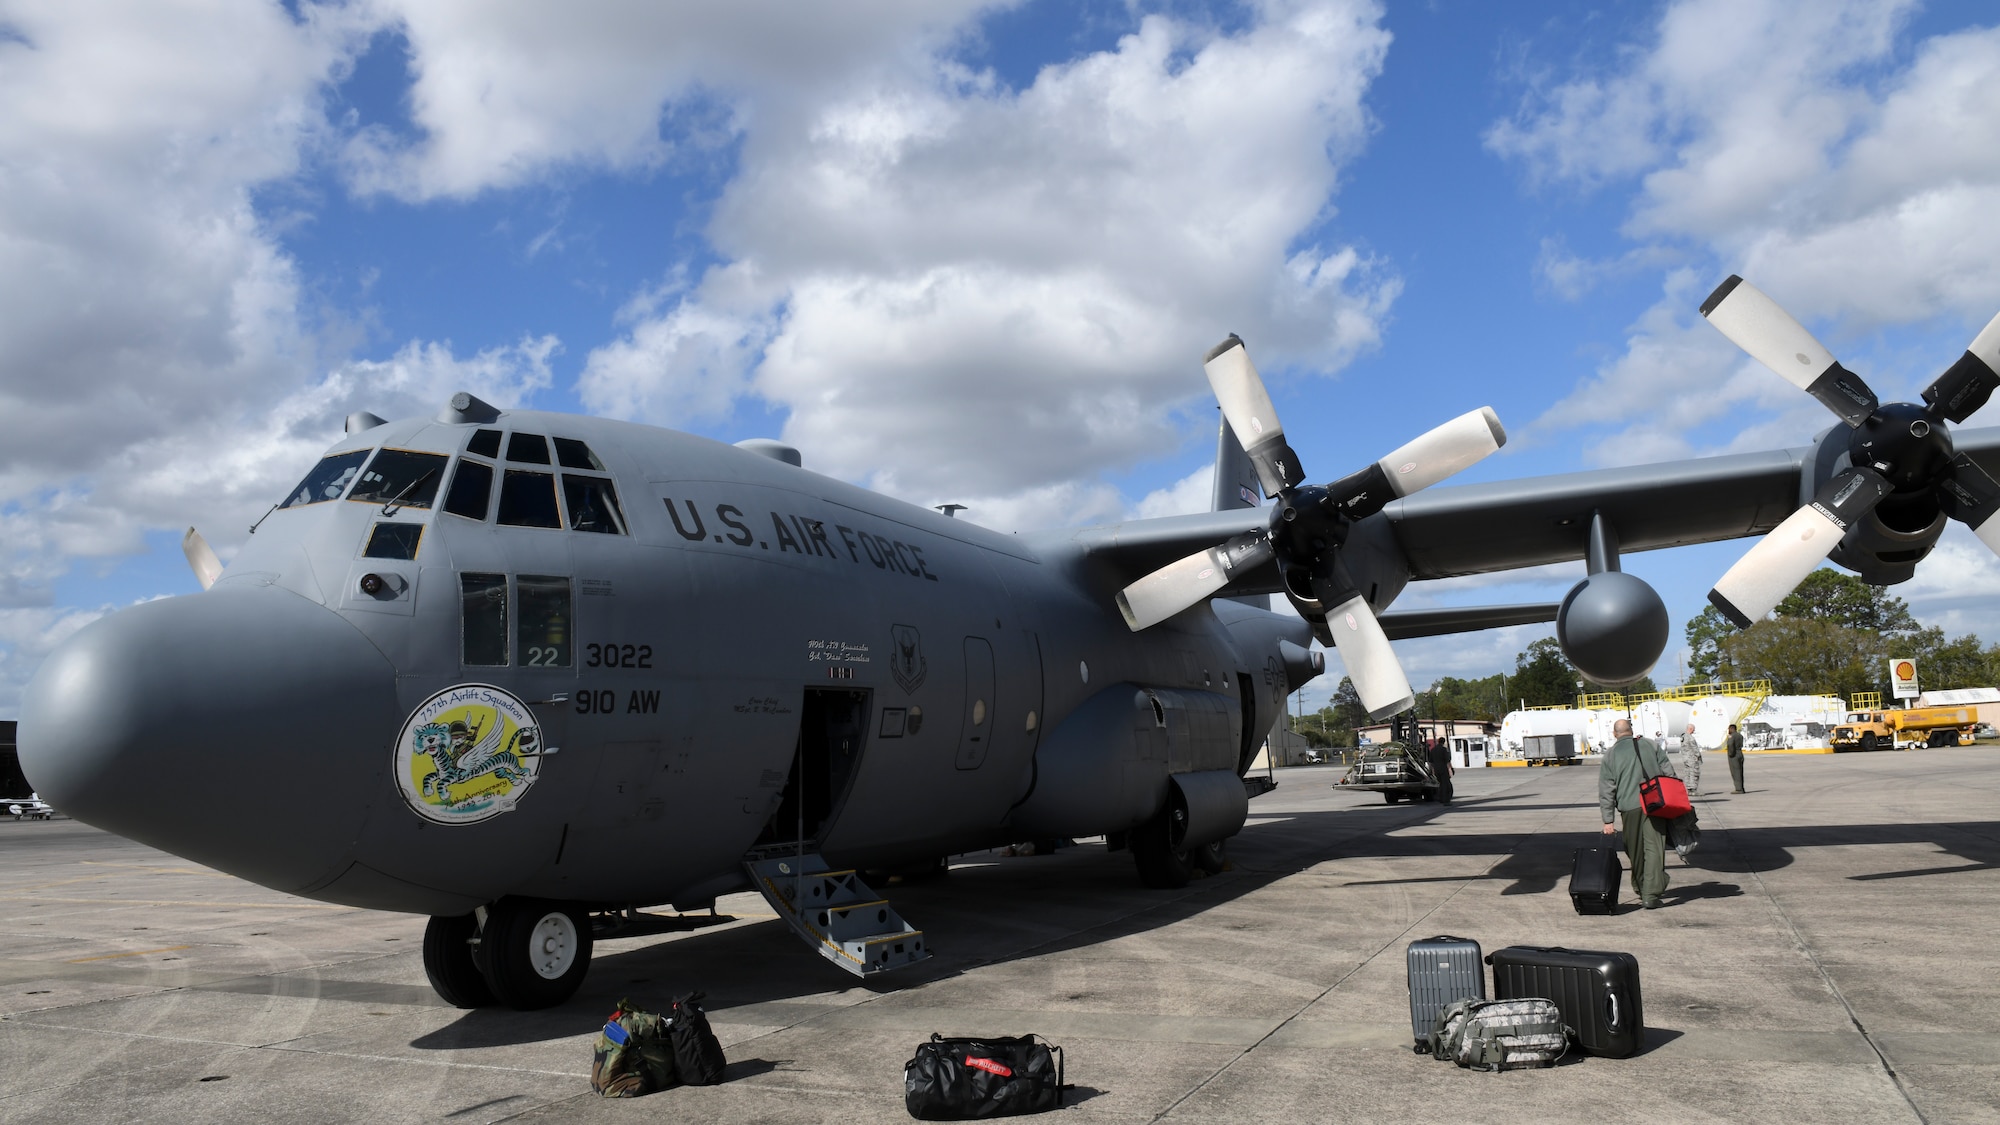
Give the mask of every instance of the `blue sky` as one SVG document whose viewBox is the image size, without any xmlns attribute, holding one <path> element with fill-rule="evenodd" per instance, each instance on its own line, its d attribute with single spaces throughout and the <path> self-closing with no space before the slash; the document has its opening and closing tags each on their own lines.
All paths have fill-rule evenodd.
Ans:
<svg viewBox="0 0 2000 1125">
<path fill-rule="evenodd" d="M 1230 330 L 1248 339 L 1310 473 L 1331 479 L 1464 409 L 1492 404 L 1515 440 L 1465 479 L 1493 479 L 1803 443 L 1827 423 L 1821 409 L 1739 354 L 1694 314 L 1713 284 L 1740 271 L 1780 299 L 1888 397 L 1912 397 L 2000 306 L 2000 37 L 1990 5 L 1689 0 L 1656 4 L 1286 1 L 1217 5 L 880 0 L 820 12 L 770 0 L 733 5 L 412 3 L 0 3 L 0 424 L 0 717 L 49 648 L 96 616 L 137 600 L 195 589 L 177 542 L 192 523 L 228 558 L 251 521 L 335 438 L 345 412 L 424 413 L 461 386 L 506 404 L 617 415 L 721 437 L 784 436 L 819 470 L 1005 528 L 1097 523 L 1199 505 L 1215 418 L 1198 360 Z M 2000 565 L 1957 528 L 1902 592 L 1924 620 L 2000 640 Z M 1672 681 L 1680 626 L 1747 542 L 1628 557 L 1667 600 L 1677 639 L 1654 676 Z M 1543 628 L 1399 645 L 1414 682 L 1501 670 Z M 1398 605 L 1556 599 L 1582 564 L 1510 578 L 1412 588 Z"/>
</svg>

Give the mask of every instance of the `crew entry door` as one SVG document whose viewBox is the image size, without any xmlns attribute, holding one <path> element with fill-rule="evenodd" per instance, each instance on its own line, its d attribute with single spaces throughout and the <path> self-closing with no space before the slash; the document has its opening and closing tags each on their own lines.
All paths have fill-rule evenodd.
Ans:
<svg viewBox="0 0 2000 1125">
<path fill-rule="evenodd" d="M 955 765 L 959 770 L 976 770 L 983 764 L 989 748 L 995 723 L 995 664 L 991 645 L 984 638 L 966 637 L 964 643 L 965 689 L 960 740 Z"/>
</svg>

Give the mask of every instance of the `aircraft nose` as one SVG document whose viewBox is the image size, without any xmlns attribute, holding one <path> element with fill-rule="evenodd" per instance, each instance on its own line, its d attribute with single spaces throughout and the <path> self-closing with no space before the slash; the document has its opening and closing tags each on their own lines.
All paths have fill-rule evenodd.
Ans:
<svg viewBox="0 0 2000 1125">
<path fill-rule="evenodd" d="M 47 658 L 26 690 L 17 737 L 22 769 L 47 802 L 84 822 L 281 890 L 299 890 L 324 878 L 349 855 L 366 809 L 369 781 L 387 769 L 395 726 L 395 669 L 376 647 L 338 614 L 281 589 L 220 587 L 204 593 L 147 603 L 116 612 L 78 632 Z"/>
</svg>

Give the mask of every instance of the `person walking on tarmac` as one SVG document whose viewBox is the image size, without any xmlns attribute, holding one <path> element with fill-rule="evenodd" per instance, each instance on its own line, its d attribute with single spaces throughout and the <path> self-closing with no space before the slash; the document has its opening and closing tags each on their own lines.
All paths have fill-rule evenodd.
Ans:
<svg viewBox="0 0 2000 1125">
<path fill-rule="evenodd" d="M 1633 737 L 1630 720 L 1618 719 L 1612 729 L 1617 741 L 1604 757 L 1600 769 L 1600 810 L 1603 834 L 1612 835 L 1620 831 L 1614 820 L 1621 816 L 1625 850 L 1630 862 L 1633 888 L 1645 909 L 1656 909 L 1669 883 L 1664 857 L 1667 847 L 1666 822 L 1645 814 L 1639 790 L 1646 775 L 1677 777 L 1666 754 L 1650 739 Z"/>
<path fill-rule="evenodd" d="M 1428 741 L 1426 762 L 1438 784 L 1435 800 L 1443 804 L 1450 804 L 1453 797 L 1453 786 L 1452 779 L 1454 772 L 1450 751 L 1443 737 Z"/>
<path fill-rule="evenodd" d="M 1691 795 L 1699 795 L 1702 759 L 1702 749 L 1697 739 L 1695 723 L 1689 721 L 1681 742 L 1681 760 L 1686 772 L 1683 779 Z"/>
<path fill-rule="evenodd" d="M 1733 792 L 1737 794 L 1746 794 L 1744 779 L 1744 740 L 1735 724 L 1729 724 L 1726 744 L 1727 762 L 1732 782 Z"/>
</svg>

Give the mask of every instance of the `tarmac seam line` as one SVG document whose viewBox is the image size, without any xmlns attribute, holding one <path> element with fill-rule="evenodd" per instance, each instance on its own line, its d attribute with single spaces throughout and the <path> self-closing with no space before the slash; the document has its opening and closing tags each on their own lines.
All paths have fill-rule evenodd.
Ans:
<svg viewBox="0 0 2000 1125">
<path fill-rule="evenodd" d="M 1929 1125 L 1929 1120 L 1915 1101 L 1889 1057 L 1858 1016 L 1833 977 L 1807 942 L 1773 890 L 1765 883 L 1758 868 L 1735 844 L 1734 835 L 1730 833 L 1730 849 L 1756 884 L 1797 948 L 1807 959 L 1846 1014 L 1851 1024 L 1868 1046 L 1896 1091 L 1921 1125 Z M 1729 827 L 1719 825 L 1726 833 Z"/>
<path fill-rule="evenodd" d="M 1321 992 L 1282 1020 L 1268 1032 L 1238 1052 L 1149 1120 L 1159 1122 L 1243 1059 L 1291 1025 L 1305 1012 L 1336 990 L 1389 949 L 1406 939 L 1409 934 L 1475 882 L 1485 878 L 1509 857 L 1516 853 L 1524 842 L 1535 837 L 1560 814 L 1574 810 L 1565 808 L 1549 812 L 1542 821 L 1518 836 L 1514 844 L 1478 875 L 1461 879 L 1456 887 L 1421 915 L 1413 920 L 1370 955 L 1358 962 Z"/>
</svg>

